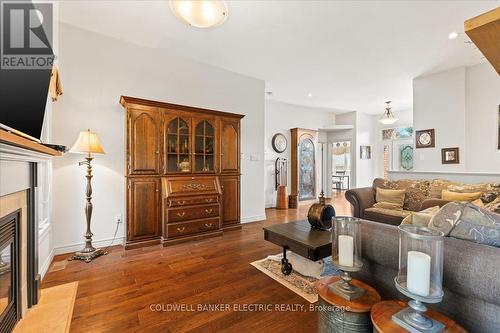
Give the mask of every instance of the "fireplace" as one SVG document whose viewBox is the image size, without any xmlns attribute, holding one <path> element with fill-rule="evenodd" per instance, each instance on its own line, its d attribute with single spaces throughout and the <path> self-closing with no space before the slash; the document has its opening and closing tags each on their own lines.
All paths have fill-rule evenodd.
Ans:
<svg viewBox="0 0 500 333">
<path fill-rule="evenodd" d="M 16 323 L 21 317 L 22 306 L 21 285 L 21 241 L 20 237 L 21 219 L 21 209 L 0 218 L 0 313 L 0 333 L 6 333 L 12 331 Z"/>
</svg>

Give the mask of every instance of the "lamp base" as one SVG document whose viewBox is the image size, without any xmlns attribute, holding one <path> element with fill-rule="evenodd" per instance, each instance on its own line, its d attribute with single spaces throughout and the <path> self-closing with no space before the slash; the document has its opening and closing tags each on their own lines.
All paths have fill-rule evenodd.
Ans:
<svg viewBox="0 0 500 333">
<path fill-rule="evenodd" d="M 89 263 L 94 259 L 102 255 L 108 254 L 102 249 L 95 249 L 91 252 L 79 251 L 74 254 L 69 260 L 81 260 L 87 262 L 85 263 Z"/>
<path fill-rule="evenodd" d="M 330 291 L 347 300 L 350 301 L 357 299 L 363 296 L 365 292 L 365 290 L 356 286 L 351 284 L 352 279 L 349 274 L 349 273 L 344 271 L 341 276 L 341 279 L 329 285 L 329 289 Z"/>
<path fill-rule="evenodd" d="M 409 302 L 409 307 L 402 310 L 392 316 L 392 320 L 400 326 L 412 333 L 437 333 L 444 332 L 445 326 L 441 323 L 433 319 L 428 317 L 423 314 L 427 309 L 423 304 L 418 301 L 413 300 Z"/>
</svg>

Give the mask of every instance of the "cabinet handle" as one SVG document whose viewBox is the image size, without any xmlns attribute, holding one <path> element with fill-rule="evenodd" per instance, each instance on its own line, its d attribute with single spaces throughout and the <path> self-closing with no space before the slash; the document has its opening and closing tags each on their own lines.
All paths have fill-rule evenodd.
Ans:
<svg viewBox="0 0 500 333">
<path fill-rule="evenodd" d="M 205 202 L 210 203 L 214 200 L 211 198 L 207 198 L 206 197 Z"/>
<path fill-rule="evenodd" d="M 205 209 L 205 213 L 207 214 L 211 214 L 213 211 L 213 209 Z"/>
<path fill-rule="evenodd" d="M 184 217 L 185 216 L 185 212 L 180 213 L 179 211 L 176 215 L 179 217 Z"/>
<path fill-rule="evenodd" d="M 209 228 L 213 227 L 213 223 L 205 223 L 205 227 Z"/>
<path fill-rule="evenodd" d="M 180 205 L 184 205 L 185 203 L 185 201 L 183 200 L 181 201 L 177 201 L 177 204 Z"/>
<path fill-rule="evenodd" d="M 185 227 L 177 227 L 177 231 L 181 232 L 185 231 Z"/>
</svg>

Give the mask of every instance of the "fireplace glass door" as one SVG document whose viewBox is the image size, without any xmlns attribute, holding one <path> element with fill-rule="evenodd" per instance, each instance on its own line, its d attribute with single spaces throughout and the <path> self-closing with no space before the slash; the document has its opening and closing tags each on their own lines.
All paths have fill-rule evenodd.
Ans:
<svg viewBox="0 0 500 333">
<path fill-rule="evenodd" d="M 9 305 L 13 302 L 12 287 L 12 277 L 11 262 L 12 254 L 11 243 L 3 246 L 0 250 L 1 255 L 0 262 L 0 314 L 3 314 Z"/>
<path fill-rule="evenodd" d="M 20 318 L 21 307 L 20 280 L 20 255 L 19 232 L 19 226 L 20 210 L 4 217 L 0 218 L 0 333 L 12 331 L 16 323 Z"/>
</svg>

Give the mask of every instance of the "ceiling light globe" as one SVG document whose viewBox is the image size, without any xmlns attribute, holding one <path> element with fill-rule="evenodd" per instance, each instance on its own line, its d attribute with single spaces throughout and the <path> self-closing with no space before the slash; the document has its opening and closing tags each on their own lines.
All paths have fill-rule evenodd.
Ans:
<svg viewBox="0 0 500 333">
<path fill-rule="evenodd" d="M 217 26 L 223 23 L 227 19 L 228 13 L 228 8 L 226 2 L 223 0 L 170 0 L 170 7 L 175 16 L 192 26 L 199 28 L 209 28 Z"/>
</svg>

